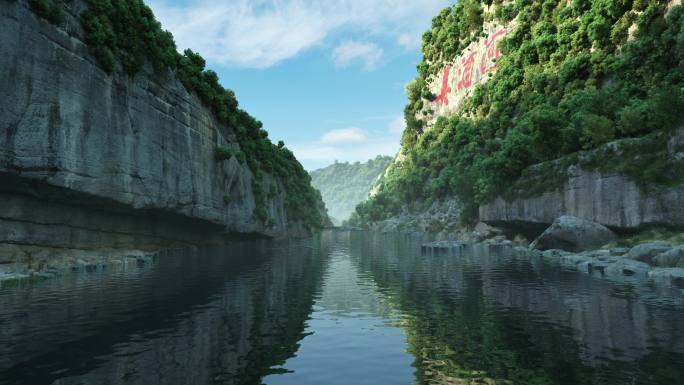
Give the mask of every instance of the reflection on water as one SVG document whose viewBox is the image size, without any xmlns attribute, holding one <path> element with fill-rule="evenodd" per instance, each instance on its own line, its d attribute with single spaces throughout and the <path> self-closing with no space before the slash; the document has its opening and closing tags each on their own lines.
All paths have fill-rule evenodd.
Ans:
<svg viewBox="0 0 684 385">
<path fill-rule="evenodd" d="M 410 242 L 400 237 L 356 233 L 352 238 L 351 256 L 374 280 L 386 297 L 395 299 L 394 307 L 407 315 L 406 329 L 410 351 L 415 357 L 417 383 L 424 384 L 514 383 L 519 384 L 678 384 L 684 376 L 684 306 L 681 294 L 644 286 L 636 288 L 630 284 L 609 282 L 511 255 L 510 249 L 470 247 L 462 255 L 450 257 L 422 257 Z"/>
<path fill-rule="evenodd" d="M 250 241 L 191 251 L 179 251 L 160 257 L 156 264 L 127 271 L 76 274 L 0 290 L 0 384 L 369 384 L 669 384 L 679 384 L 684 376 L 684 302 L 682 294 L 643 284 L 609 282 L 512 255 L 509 249 L 467 248 L 462 255 L 450 257 L 420 256 L 420 240 L 359 232 L 328 232 L 312 240 L 287 242 Z"/>
<path fill-rule="evenodd" d="M 174 252 L 160 257 L 156 265 L 130 272 L 74 275 L 0 292 L 0 384 L 45 384 L 256 384 L 271 366 L 279 364 L 294 353 L 312 303 L 312 294 L 320 283 L 326 251 L 319 248 L 320 242 L 288 243 L 245 242 L 195 251 Z"/>
<path fill-rule="evenodd" d="M 283 367 L 289 374 L 265 377 L 264 382 L 269 385 L 298 384 L 354 385 L 397 384 L 411 384 L 413 375 L 412 358 L 406 351 L 406 339 L 400 326 L 401 314 L 393 310 L 389 300 L 378 292 L 371 276 L 360 273 L 356 263 L 349 257 L 348 233 L 337 233 L 337 244 L 332 250 L 320 293 L 317 294 L 311 318 L 307 323 L 307 332 L 311 334 L 303 340 L 296 357 L 288 361 Z"/>
</svg>

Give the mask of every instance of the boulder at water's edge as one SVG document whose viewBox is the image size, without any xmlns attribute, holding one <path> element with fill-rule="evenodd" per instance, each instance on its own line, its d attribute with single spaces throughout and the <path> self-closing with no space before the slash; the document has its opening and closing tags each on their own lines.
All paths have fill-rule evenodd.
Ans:
<svg viewBox="0 0 684 385">
<path fill-rule="evenodd" d="M 552 225 L 543 232 L 529 247 L 540 250 L 559 249 L 568 251 L 577 252 L 596 249 L 616 239 L 616 235 L 609 229 L 601 224 L 582 219 L 572 216 L 561 216 L 554 221 Z"/>
</svg>

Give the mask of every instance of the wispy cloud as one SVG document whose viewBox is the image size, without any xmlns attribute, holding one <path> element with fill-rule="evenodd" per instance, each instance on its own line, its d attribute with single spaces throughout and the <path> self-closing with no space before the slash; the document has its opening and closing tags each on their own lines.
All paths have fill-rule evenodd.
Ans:
<svg viewBox="0 0 684 385">
<path fill-rule="evenodd" d="M 332 35 L 345 32 L 367 36 L 389 38 L 398 44 L 413 49 L 418 48 L 419 40 L 410 36 L 419 36 L 429 25 L 431 18 L 442 8 L 453 2 L 449 0 L 345 0 L 331 1 L 309 0 L 193 0 L 177 3 L 170 0 L 147 0 L 165 28 L 174 33 L 179 49 L 191 48 L 199 52 L 211 62 L 234 67 L 251 68 L 267 68 L 317 46 L 323 46 Z M 372 56 L 364 56 L 372 61 L 365 61 L 366 66 L 378 64 Z"/>
<path fill-rule="evenodd" d="M 422 35 L 418 34 L 402 33 L 396 37 L 396 42 L 400 45 L 408 49 L 412 49 L 421 45 Z"/>
<path fill-rule="evenodd" d="M 365 141 L 367 138 L 365 132 L 359 128 L 352 127 L 354 128 L 348 128 L 332 130 L 324 134 L 319 143 L 326 144 L 340 144 L 359 143 Z"/>
<path fill-rule="evenodd" d="M 326 166 L 336 161 L 347 161 L 351 162 L 364 161 L 380 155 L 394 155 L 398 152 L 401 135 L 404 125 L 402 116 L 391 116 L 386 119 L 384 124 L 372 129 L 350 128 L 332 130 L 323 135 L 320 139 L 307 142 L 296 143 L 288 146 L 295 154 L 298 159 L 306 168 L 310 170 Z"/>
<path fill-rule="evenodd" d="M 383 49 L 375 44 L 351 41 L 346 41 L 337 46 L 332 53 L 332 59 L 336 66 L 341 67 L 347 67 L 356 62 L 362 63 L 364 70 L 371 71 L 375 69 L 383 55 Z"/>
<path fill-rule="evenodd" d="M 295 154 L 298 160 L 309 170 L 324 167 L 336 161 L 348 162 L 365 161 L 369 159 L 374 158 L 378 155 L 387 155 L 391 156 L 395 155 L 398 150 L 398 144 L 386 141 L 378 141 L 374 140 L 369 142 L 362 146 L 355 146 L 353 151 L 337 146 L 318 146 L 311 143 L 292 146 L 291 149 Z"/>
</svg>

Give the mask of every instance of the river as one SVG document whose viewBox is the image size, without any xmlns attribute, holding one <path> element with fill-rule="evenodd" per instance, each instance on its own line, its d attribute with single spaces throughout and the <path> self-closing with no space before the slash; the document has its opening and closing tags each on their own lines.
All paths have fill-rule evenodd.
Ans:
<svg viewBox="0 0 684 385">
<path fill-rule="evenodd" d="M 218 246 L 165 252 L 152 263 L 118 270 L 69 274 L 46 280 L 6 285 L 0 289 L 0 384 L 34 385 L 109 384 L 251 384 L 344 385 L 443 384 L 587 384 L 594 385 L 681 384 L 684 377 L 684 296 L 681 291 L 637 282 L 603 280 L 519 256 L 502 247 L 471 247 L 459 256 L 421 256 L 421 239 L 397 235 L 360 232 L 327 231 L 311 239 L 291 241 L 240 241 Z"/>
</svg>

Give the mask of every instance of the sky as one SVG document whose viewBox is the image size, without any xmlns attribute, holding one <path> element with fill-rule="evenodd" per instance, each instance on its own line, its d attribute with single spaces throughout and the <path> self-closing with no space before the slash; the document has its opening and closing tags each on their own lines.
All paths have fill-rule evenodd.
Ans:
<svg viewBox="0 0 684 385">
<path fill-rule="evenodd" d="M 283 140 L 308 171 L 322 167 L 337 161 L 364 161 L 379 155 L 396 155 L 404 125 L 403 110 L 406 103 L 405 85 L 416 76 L 416 65 L 421 60 L 420 41 L 422 33 L 430 27 L 431 19 L 444 7 L 453 4 L 451 0 L 146 0 L 162 25 L 174 35 L 179 51 L 190 48 L 199 53 L 207 60 L 207 68 L 218 72 L 222 86 L 234 90 L 241 107 L 262 122 L 272 141 Z"/>
</svg>

